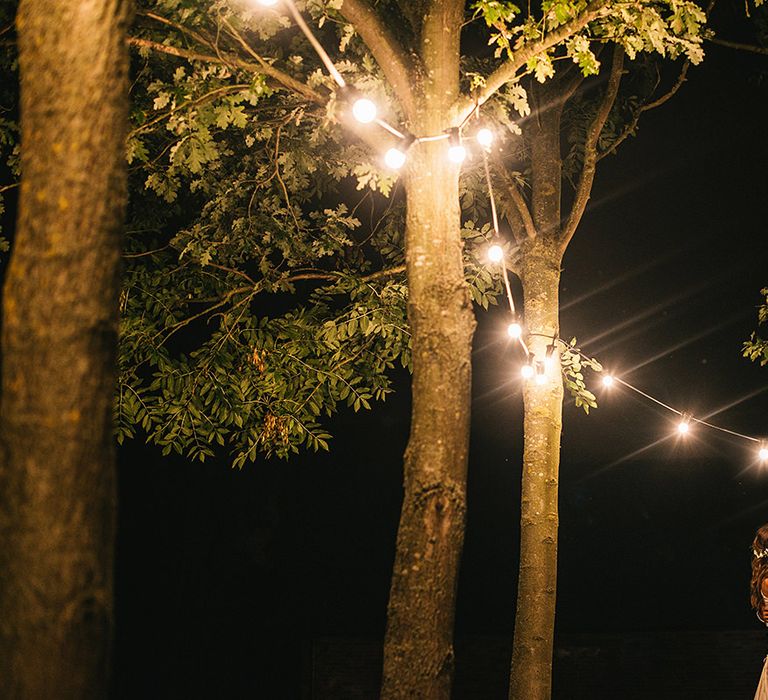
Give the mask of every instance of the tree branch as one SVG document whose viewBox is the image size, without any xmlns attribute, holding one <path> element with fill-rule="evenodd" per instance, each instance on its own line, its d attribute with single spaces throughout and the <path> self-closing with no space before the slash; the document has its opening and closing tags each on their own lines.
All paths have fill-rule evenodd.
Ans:
<svg viewBox="0 0 768 700">
<path fill-rule="evenodd" d="M 638 109 L 630 123 L 625 127 L 611 146 L 605 151 L 598 153 L 598 161 L 610 154 L 614 153 L 620 144 L 633 133 L 639 121 L 641 115 L 645 112 L 660 106 L 669 100 L 680 88 L 686 80 L 687 73 L 691 63 L 687 60 L 683 65 L 677 79 L 671 88 L 657 99 L 642 106 Z"/>
<path fill-rule="evenodd" d="M 285 281 L 291 282 L 307 280 L 330 281 L 336 280 L 343 274 L 335 271 L 323 272 L 318 271 L 316 272 L 303 272 L 288 277 Z M 405 272 L 406 267 L 405 264 L 383 269 L 360 278 L 361 281 L 368 282 L 396 275 Z"/>
<path fill-rule="evenodd" d="M 764 47 L 755 45 L 740 43 L 714 37 L 708 39 L 711 43 L 733 49 L 764 55 L 768 55 L 768 47 Z"/>
<path fill-rule="evenodd" d="M 354 28 L 373 55 L 383 72 L 400 102 L 403 109 L 408 117 L 413 117 L 415 112 L 415 101 L 412 87 L 415 74 L 419 67 L 415 57 L 407 52 L 384 24 L 374 9 L 369 6 L 365 0 L 344 0 L 339 12 Z"/>
<path fill-rule="evenodd" d="M 537 236 L 536 229 L 529 208 L 517 183 L 514 179 L 507 174 L 502 166 L 496 171 L 499 172 L 504 183 L 506 192 L 515 207 L 519 216 L 519 221 L 528 239 L 534 240 Z M 513 235 L 521 242 L 513 227 Z"/>
<path fill-rule="evenodd" d="M 594 119 L 587 132 L 584 147 L 584 161 L 573 204 L 566 224 L 561 233 L 559 245 L 561 255 L 563 254 L 575 232 L 584 212 L 590 196 L 595 173 L 598 156 L 597 146 L 599 137 L 616 100 L 623 70 L 624 52 L 621 47 L 615 46 L 611 68 L 605 93 Z"/>
<path fill-rule="evenodd" d="M 200 44 L 206 45 L 215 50 L 216 50 L 215 44 L 209 39 L 183 25 L 153 12 L 147 11 L 137 10 L 136 14 L 140 16 L 146 17 L 155 21 L 171 27 L 188 36 Z"/>
<path fill-rule="evenodd" d="M 222 64 L 264 75 L 272 79 L 287 89 L 316 104 L 325 104 L 328 100 L 313 89 L 270 65 L 264 60 L 255 63 L 243 60 L 235 56 L 224 55 L 220 56 L 205 54 L 136 37 L 129 37 L 127 41 L 129 45 L 171 55 L 188 60 Z"/>
<path fill-rule="evenodd" d="M 511 58 L 494 71 L 486 80 L 484 87 L 480 89 L 473 99 L 464 98 L 457 103 L 456 108 L 458 122 L 464 120 L 477 103 L 482 103 L 486 101 L 496 92 L 507 83 L 515 78 L 518 70 L 527 64 L 528 60 L 556 45 L 578 32 L 601 14 L 608 0 L 592 0 L 586 8 L 580 15 L 547 34 L 541 39 L 525 45 L 515 51 Z"/>
</svg>

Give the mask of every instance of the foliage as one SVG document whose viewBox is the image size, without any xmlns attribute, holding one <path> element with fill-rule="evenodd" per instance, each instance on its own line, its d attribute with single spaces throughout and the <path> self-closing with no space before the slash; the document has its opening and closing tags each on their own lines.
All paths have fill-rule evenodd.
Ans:
<svg viewBox="0 0 768 700">
<path fill-rule="evenodd" d="M 743 344 L 743 356 L 753 361 L 759 361 L 761 366 L 768 365 L 768 339 L 763 338 L 756 333 L 752 333 L 750 339 Z M 768 288 L 761 289 L 761 294 L 764 298 L 764 302 L 758 307 L 758 322 L 761 326 L 768 321 Z"/>
<path fill-rule="evenodd" d="M 589 369 L 597 373 L 603 372 L 602 366 L 597 360 L 586 355 L 576 346 L 576 338 L 572 338 L 568 344 L 564 344 L 561 354 L 561 363 L 564 386 L 571 396 L 576 407 L 581 407 L 588 414 L 590 408 L 597 408 L 596 396 L 588 389 L 584 380 L 584 369 Z"/>
<path fill-rule="evenodd" d="M 528 70 L 541 83 L 554 76 L 554 60 L 556 56 L 568 59 L 577 65 L 584 76 L 596 74 L 600 67 L 593 45 L 612 41 L 622 46 L 631 59 L 644 52 L 651 52 L 674 59 L 683 55 L 695 65 L 702 60 L 701 29 L 707 18 L 699 6 L 687 0 L 655 0 L 648 2 L 637 2 L 633 0 L 614 0 L 605 4 L 605 11 L 587 30 L 567 38 L 562 45 L 530 57 L 527 66 Z M 539 40 L 547 33 L 564 25 L 577 17 L 587 9 L 588 0 L 543 0 L 539 13 L 522 14 L 519 7 L 510 2 L 498 0 L 479 0 L 472 5 L 475 15 L 482 18 L 491 30 L 489 44 L 496 46 L 494 57 L 511 56 L 528 42 Z"/>
<path fill-rule="evenodd" d="M 327 449 L 330 436 L 321 421 L 344 405 L 357 412 L 391 392 L 389 375 L 396 366 L 410 367 L 402 246 L 403 204 L 392 176 L 338 125 L 334 96 L 329 94 L 329 106 L 315 105 L 283 91 L 260 73 L 144 52 L 133 92 L 133 125 L 126 147 L 132 173 L 132 200 L 125 289 L 123 293 L 119 391 L 115 409 L 119 441 L 135 436 L 139 427 L 151 442 L 201 460 L 212 454 L 217 445 L 230 448 L 236 467 L 263 454 L 283 457 L 302 448 Z M 166 28 L 142 21 L 136 35 L 184 47 L 184 32 L 202 36 L 226 34 L 230 39 L 218 50 L 234 51 L 240 39 L 269 39 L 298 77 L 313 56 L 304 44 L 279 37 L 286 26 L 216 3 L 179 12 L 176 2 L 155 3 L 154 9 L 178 18 L 182 37 L 167 36 Z M 488 226 L 477 231 L 469 221 L 464 236 L 473 299 L 486 308 L 500 291 L 474 250 L 487 242 Z M 383 89 L 366 55 L 358 61 L 337 60 L 347 78 L 374 93 Z M 306 83 L 328 91 L 332 86 L 318 70 L 308 70 Z M 307 7 L 320 25 L 327 19 L 327 8 L 318 3 Z M 348 36 L 341 42 L 344 53 L 355 50 Z"/>
<path fill-rule="evenodd" d="M 327 449 L 329 436 L 323 421 L 344 406 L 356 411 L 389 394 L 393 368 L 410 366 L 403 242 L 403 199 L 393 174 L 382 167 L 377 155 L 343 128 L 346 101 L 320 66 L 312 49 L 286 16 L 251 3 L 222 0 L 148 0 L 139 4 L 131 39 L 134 56 L 131 128 L 125 147 L 130 171 L 130 214 L 126 232 L 125 281 L 121 299 L 120 375 L 115 410 L 118 440 L 141 436 L 163 448 L 203 460 L 221 446 L 228 448 L 237 467 L 261 454 L 284 457 L 302 448 Z M 575 65 L 584 76 L 598 72 L 597 48 L 611 40 L 621 43 L 631 57 L 648 52 L 700 61 L 702 12 L 688 0 L 606 0 L 606 10 L 587 27 L 529 60 L 526 68 L 539 82 L 549 79 L 562 58 Z M 467 16 L 484 24 L 494 56 L 464 56 L 465 80 L 473 90 L 481 86 L 500 61 L 583 13 L 587 0 L 544 0 L 533 13 L 504 0 L 477 0 Z M 353 27 L 340 16 L 338 0 L 308 0 L 298 8 L 309 14 L 344 78 L 381 104 L 394 104 L 376 64 Z M 466 273 L 473 301 L 483 309 L 494 303 L 502 289 L 483 264 L 483 250 L 489 234 L 486 187 L 478 159 L 466 166 L 462 189 Z M 518 121 L 530 114 L 527 91 L 515 78 L 484 106 L 484 115 L 502 131 L 500 150 L 525 153 Z M 595 403 L 583 383 L 582 368 L 591 362 L 570 349 L 563 356 L 566 386 L 585 411 Z M 0 145 L 13 165 L 14 123 L 0 121 Z M 404 4 L 389 1 L 377 8 L 390 18 L 409 14 Z M 15 70 L 13 48 L 4 53 L 3 72 Z M 396 106 L 383 116 L 398 123 Z M 525 171 L 512 174 L 524 183 Z"/>
</svg>

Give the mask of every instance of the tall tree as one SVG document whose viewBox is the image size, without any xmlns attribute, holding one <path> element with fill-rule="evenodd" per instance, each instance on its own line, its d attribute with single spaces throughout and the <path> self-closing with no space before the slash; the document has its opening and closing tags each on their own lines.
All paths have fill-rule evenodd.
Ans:
<svg viewBox="0 0 768 700">
<path fill-rule="evenodd" d="M 518 244 L 517 265 L 523 289 L 525 322 L 531 354 L 542 361 L 549 352 L 557 364 L 564 349 L 567 357 L 566 378 L 572 384 L 581 380 L 583 360 L 559 341 L 559 287 L 562 258 L 586 207 L 595 171 L 600 137 L 616 100 L 624 66 L 624 49 L 616 46 L 601 100 L 594 110 L 588 110 L 583 139 L 576 139 L 581 168 L 569 215 L 561 216 L 563 169 L 561 127 L 564 108 L 583 77 L 555 78 L 544 86 L 533 88 L 533 114 L 523 127 L 528 148 L 530 195 L 528 202 L 513 178 L 506 178 L 507 195 L 511 208 L 512 230 Z M 521 542 L 517 605 L 509 697 L 514 700 L 530 699 L 543 700 L 550 697 L 556 594 L 558 525 L 558 482 L 563 396 L 563 374 L 559 371 L 551 371 L 545 384 L 527 382 L 524 387 L 524 443 L 521 512 Z M 585 409 L 595 405 L 593 395 L 583 388 L 581 393 Z"/>
<path fill-rule="evenodd" d="M 1 426 L 0 431 L 0 673 L 4 698 L 98 698 L 107 696 L 112 616 L 112 576 L 115 500 L 114 456 L 111 415 L 115 379 L 120 239 L 125 200 L 124 136 L 127 112 L 127 53 L 125 41 L 129 4 L 122 0 L 30 0 L 21 2 L 16 21 L 20 55 L 21 97 L 22 177 L 17 228 L 3 297 Z"/>
<path fill-rule="evenodd" d="M 382 698 L 449 697 L 453 664 L 452 634 L 457 572 L 463 539 L 469 411 L 471 343 L 474 326 L 462 254 L 462 225 L 459 204 L 459 166 L 447 160 L 447 141 L 427 140 L 412 143 L 402 178 L 406 196 L 405 243 L 413 374 L 413 408 L 411 434 L 405 457 L 404 496 L 389 604 Z M 538 10 L 522 13 L 509 2 L 477 2 L 467 14 L 464 2 L 381 3 L 376 8 L 361 0 L 307 4 L 317 21 L 339 28 L 341 36 L 339 63 L 348 81 L 378 95 L 390 94 L 406 131 L 418 137 L 435 137 L 462 126 L 477 105 L 498 97 L 504 105 L 517 99 L 505 89 L 529 71 L 544 83 L 554 72 L 553 58 L 566 57 L 587 74 L 598 70 L 590 42 L 620 41 L 630 51 L 698 52 L 696 7 L 689 3 L 592 1 L 544 3 Z M 301 67 L 317 65 L 285 29 L 281 16 L 219 7 L 213 17 L 187 12 L 171 18 L 176 4 L 163 2 L 147 18 L 179 32 L 185 44 L 138 36 L 131 40 L 135 46 L 205 65 L 220 65 L 237 76 L 260 73 L 275 90 L 288 91 L 309 103 L 340 102 L 344 111 L 347 96 L 315 73 L 302 73 Z M 530 328 L 556 336 L 557 284 L 561 252 L 543 244 L 537 233 L 553 242 L 560 234 L 559 210 L 549 206 L 559 195 L 559 164 L 547 150 L 556 135 L 543 127 L 537 142 L 537 157 L 550 158 L 539 169 L 527 267 L 524 271 Z M 560 430 L 548 418 L 559 414 L 560 396 L 555 387 L 526 395 L 530 418 L 526 428 L 539 437 L 528 443 L 528 465 L 556 469 Z M 498 49 L 494 58 L 481 57 L 471 81 L 462 81 L 460 35 L 466 20 L 484 20 Z M 539 117 L 558 126 L 559 112 L 540 110 Z M 357 130 L 367 143 L 375 142 L 373 130 Z M 531 588 L 555 585 L 538 577 Z M 533 351 L 540 353 L 538 336 L 531 335 Z M 378 170 L 367 160 L 363 174 Z M 168 148 L 183 153 L 182 143 Z M 545 577 L 553 573 L 550 559 Z M 546 415 L 538 417 L 537 404 Z M 557 493 L 548 487 L 547 498 Z"/>
<path fill-rule="evenodd" d="M 224 2 L 182 5 L 174 0 L 160 0 L 142 12 L 141 29 L 129 40 L 145 59 L 150 52 L 182 63 L 146 86 L 158 115 L 146 112 L 129 141 L 129 154 L 150 169 L 167 157 L 165 173 L 149 172 L 146 185 L 168 200 L 185 177 L 192 195 L 208 199 L 200 217 L 170 242 L 176 256 L 173 280 L 162 280 L 162 268 L 136 268 L 139 284 L 126 286 L 122 305 L 138 323 L 123 336 L 140 361 L 125 366 L 125 387 L 139 387 L 125 412 L 128 421 L 141 423 L 165 448 L 193 444 L 195 457 L 206 454 L 196 439 L 198 426 L 208 422 L 206 439 L 234 441 L 238 464 L 278 442 L 278 452 L 323 441 L 314 431 L 314 417 L 341 401 L 365 402 L 371 393 L 385 389 L 382 366 L 350 360 L 384 347 L 387 361 L 403 356 L 400 332 L 395 343 L 375 338 L 396 318 L 381 308 L 386 295 L 405 300 L 405 288 L 381 283 L 399 263 L 396 254 L 383 253 L 383 269 L 361 268 L 376 284 L 362 284 L 347 264 L 317 264 L 324 251 L 339 258 L 345 246 L 313 241 L 307 211 L 316 203 L 296 192 L 329 196 L 321 180 L 356 178 L 359 186 L 384 189 L 392 180 L 361 147 L 352 148 L 323 125 L 343 123 L 351 98 L 318 72 L 310 49 L 282 15 Z M 469 130 L 468 119 L 479 105 L 505 123 L 508 104 L 522 108 L 520 76 L 531 72 L 542 84 L 554 74 L 554 59 L 567 59 L 585 74 L 598 71 L 592 45 L 616 40 L 628 50 L 696 54 L 698 22 L 692 3 L 667 0 L 559 0 L 522 11 L 509 2 L 420 1 L 368 3 L 360 0 L 305 3 L 330 49 L 348 82 L 368 93 L 392 97 L 390 113 L 399 116 L 404 131 L 429 139 L 412 142 L 402 179 L 406 201 L 404 242 L 414 399 L 411 435 L 405 457 L 404 497 L 389 604 L 382 697 L 392 698 L 449 696 L 453 663 L 452 632 L 457 573 L 463 538 L 469 415 L 471 345 L 474 323 L 469 296 L 487 302 L 489 282 L 469 287 L 463 242 L 485 238 L 484 229 L 462 228 L 458 165 L 447 158 L 449 141 L 433 139 Z M 531 325 L 554 337 L 559 256 L 540 239 L 555 240 L 558 162 L 542 164 L 531 220 L 528 262 L 522 268 Z M 281 326 L 249 316 L 256 291 L 289 292 L 295 283 L 341 276 L 337 291 L 319 292 L 326 301 L 340 291 L 348 304 L 340 319 L 328 301 L 329 313 L 295 315 Z M 559 432 L 547 419 L 560 409 L 556 388 L 528 394 L 527 406 L 550 413 L 525 427 L 547 439 L 528 443 L 529 459 L 556 469 Z M 218 166 L 234 149 L 219 132 L 253 123 L 244 143 L 272 144 L 274 158 L 263 163 L 247 155 L 226 170 Z M 215 319 L 207 347 L 179 360 L 166 351 L 169 338 L 201 318 Z M 461 27 L 475 21 L 497 49 L 493 57 L 484 50 L 461 56 Z M 345 211 L 331 208 L 319 230 L 343 240 L 355 226 Z M 356 129 L 364 144 L 378 150 L 382 141 L 374 126 Z M 542 126 L 535 151 L 544 157 L 555 136 Z M 318 352 L 310 357 L 282 352 L 307 342 Z M 308 122 L 318 126 L 301 141 L 293 125 Z M 542 122 L 559 122 L 558 112 L 536 111 Z M 223 347 L 229 354 L 219 368 L 209 359 Z M 399 244 L 396 221 L 383 251 Z M 151 158 L 140 137 L 155 133 Z M 311 264 L 312 270 L 291 269 L 291 258 Z M 547 572 L 532 587 L 555 587 Z M 542 357 L 539 336 L 530 333 L 531 348 Z M 154 251 L 143 249 L 130 252 L 156 262 Z M 269 90 L 278 94 L 272 106 L 261 100 Z M 284 151 L 282 138 L 293 130 L 291 149 Z M 373 324 L 360 323 L 369 311 L 379 315 Z M 194 303 L 208 304 L 199 315 L 190 311 Z M 157 432 L 164 415 L 174 419 Z M 358 396 L 347 385 L 366 387 Z M 147 366 L 155 375 L 146 386 Z M 341 152 L 326 162 L 335 145 Z M 255 255 L 253 236 L 262 239 Z M 196 84 L 184 73 L 191 66 Z M 179 279 L 175 294 L 165 293 Z"/>
</svg>

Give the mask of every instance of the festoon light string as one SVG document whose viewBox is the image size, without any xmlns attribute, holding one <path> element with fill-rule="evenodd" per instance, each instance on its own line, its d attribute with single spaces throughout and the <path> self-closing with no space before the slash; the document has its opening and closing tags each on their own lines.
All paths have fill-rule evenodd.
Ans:
<svg viewBox="0 0 768 700">
<path fill-rule="evenodd" d="M 508 336 L 519 343 L 527 359 L 521 368 L 521 375 L 524 380 L 534 379 L 535 383 L 543 387 L 548 383 L 549 372 L 555 365 L 556 344 L 560 344 L 585 359 L 591 359 L 577 348 L 572 347 L 560 338 L 547 336 L 550 340 L 543 360 L 538 360 L 530 350 L 523 337 L 523 326 L 516 310 L 498 222 L 498 215 L 487 154 L 494 140 L 493 132 L 482 124 L 480 117 L 480 105 L 478 101 L 459 127 L 455 127 L 438 134 L 418 137 L 396 128 L 380 117 L 374 102 L 349 86 L 294 4 L 293 0 L 256 0 L 261 6 L 272 7 L 283 4 L 307 39 L 338 86 L 343 97 L 352 103 L 352 114 L 357 121 L 364 124 L 374 123 L 402 141 L 402 148 L 391 147 L 384 155 L 384 163 L 393 170 L 399 170 L 406 162 L 408 149 L 415 143 L 448 140 L 447 158 L 453 163 L 460 164 L 465 160 L 467 153 L 461 133 L 471 118 L 475 117 L 481 125 L 474 136 L 481 150 L 492 218 L 494 238 L 487 250 L 488 259 L 498 270 L 503 283 L 511 319 L 507 327 Z M 768 463 L 768 440 L 744 434 L 707 421 L 675 408 L 617 376 L 602 369 L 602 383 L 605 388 L 618 384 L 680 417 L 677 427 L 678 435 L 686 436 L 694 424 L 706 427 L 758 445 L 758 460 Z"/>
</svg>

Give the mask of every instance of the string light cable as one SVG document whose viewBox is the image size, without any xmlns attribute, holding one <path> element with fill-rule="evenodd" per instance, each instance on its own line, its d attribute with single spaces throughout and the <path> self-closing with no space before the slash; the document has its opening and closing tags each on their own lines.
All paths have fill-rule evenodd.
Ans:
<svg viewBox="0 0 768 700">
<path fill-rule="evenodd" d="M 682 436 L 688 435 L 693 424 L 706 427 L 758 445 L 758 459 L 762 462 L 768 462 L 768 440 L 763 439 L 739 432 L 697 417 L 687 412 L 677 409 L 618 376 L 603 371 L 603 384 L 607 389 L 616 383 L 634 392 L 645 399 L 680 417 L 677 427 L 677 432 Z M 572 346 L 560 338 L 531 333 L 535 335 L 552 339 L 553 343 L 558 342 L 570 351 L 575 353 L 585 360 L 593 361 L 593 359 L 577 348 Z"/>
<path fill-rule="evenodd" d="M 416 137 L 404 130 L 398 129 L 379 116 L 376 104 L 370 99 L 348 84 L 292 0 L 255 0 L 261 5 L 268 8 L 276 8 L 280 3 L 284 4 L 296 24 L 305 36 L 327 70 L 338 86 L 340 94 L 352 105 L 352 114 L 357 121 L 363 124 L 376 124 L 404 143 L 400 148 L 391 148 L 384 156 L 384 162 L 390 169 L 399 170 L 405 163 L 408 149 L 415 143 L 423 143 L 448 140 L 449 144 L 447 155 L 450 161 L 460 165 L 466 157 L 467 152 L 462 140 L 461 131 L 471 117 L 479 114 L 479 102 L 476 101 L 475 106 L 458 127 L 453 127 L 439 134 L 420 136 Z M 484 149 L 493 141 L 493 135 L 489 128 L 482 128 L 475 137 Z"/>
<path fill-rule="evenodd" d="M 352 113 L 356 120 L 365 124 L 374 123 L 402 141 L 401 148 L 391 147 L 384 156 L 385 165 L 396 171 L 405 164 L 408 150 L 413 143 L 424 143 L 449 140 L 448 160 L 460 165 L 468 154 L 461 133 L 473 116 L 480 122 L 480 102 L 476 101 L 474 107 L 458 127 L 453 127 L 439 134 L 416 137 L 406 131 L 401 131 L 382 119 L 374 102 L 347 84 L 345 80 L 294 4 L 293 0 L 256 0 L 264 7 L 272 8 L 282 2 L 319 57 L 346 100 L 352 103 Z M 474 135 L 481 149 L 492 219 L 494 239 L 487 251 L 489 261 L 500 270 L 511 317 L 507 330 L 510 337 L 520 344 L 525 354 L 525 362 L 521 369 L 522 379 L 534 379 L 537 384 L 546 385 L 548 371 L 554 364 L 555 343 L 559 343 L 591 363 L 592 359 L 558 337 L 544 336 L 550 339 L 544 361 L 538 360 L 530 351 L 523 337 L 523 327 L 518 319 L 500 235 L 497 210 L 488 160 L 488 153 L 494 138 L 492 130 L 482 126 Z M 681 418 L 676 429 L 682 437 L 689 433 L 692 424 L 701 425 L 759 445 L 758 457 L 761 462 L 768 462 L 768 441 L 738 432 L 696 417 L 673 407 L 624 380 L 603 370 L 602 384 L 606 389 L 617 383 Z M 543 335 L 529 332 L 530 336 Z"/>
</svg>

